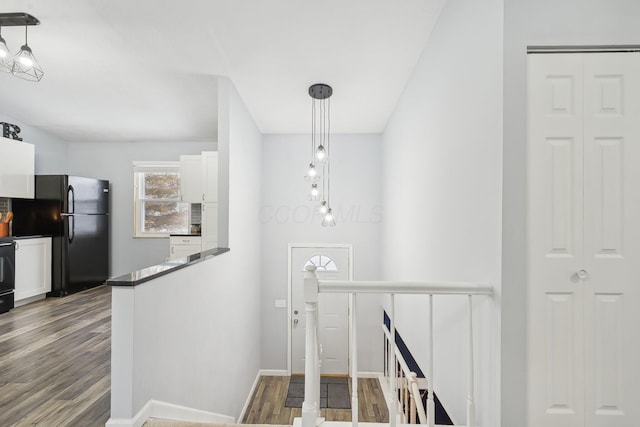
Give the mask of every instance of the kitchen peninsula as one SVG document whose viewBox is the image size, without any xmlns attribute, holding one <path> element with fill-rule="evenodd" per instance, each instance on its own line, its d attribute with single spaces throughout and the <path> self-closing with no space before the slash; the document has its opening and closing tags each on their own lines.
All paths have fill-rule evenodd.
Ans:
<svg viewBox="0 0 640 427">
<path fill-rule="evenodd" d="M 172 379 L 183 370 L 188 370 L 200 364 L 192 361 L 192 357 L 206 357 L 212 361 L 216 353 L 212 350 L 208 352 L 203 349 L 213 346 L 203 344 L 203 337 L 214 337 L 219 331 L 218 326 L 222 320 L 220 306 L 229 305 L 224 296 L 229 289 L 228 284 L 215 279 L 219 270 L 231 268 L 230 259 L 219 260 L 219 255 L 229 252 L 229 248 L 215 248 L 209 250 L 149 267 L 108 280 L 106 284 L 112 286 L 112 327 L 111 332 L 112 352 L 111 375 L 111 419 L 118 423 L 129 423 L 141 409 L 145 418 L 153 415 L 154 411 L 165 402 L 175 401 L 176 397 L 171 394 L 177 391 Z M 160 387 L 151 395 L 145 384 L 153 384 Z M 175 360 L 183 360 L 184 366 L 175 367 Z M 159 371 L 173 374 L 162 377 L 157 375 Z M 234 422 L 231 418 L 222 422 Z"/>
<path fill-rule="evenodd" d="M 184 268 L 193 265 L 210 258 L 215 257 L 229 251 L 229 248 L 213 248 L 208 250 L 172 260 L 145 268 L 107 280 L 106 284 L 110 286 L 128 286 L 126 287 L 136 286 Z"/>
</svg>

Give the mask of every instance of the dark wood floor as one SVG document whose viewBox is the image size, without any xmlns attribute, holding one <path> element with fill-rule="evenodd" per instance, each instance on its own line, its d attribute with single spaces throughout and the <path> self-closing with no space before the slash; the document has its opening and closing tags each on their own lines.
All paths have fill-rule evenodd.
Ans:
<svg viewBox="0 0 640 427">
<path fill-rule="evenodd" d="M 0 426 L 23 426 L 30 425 L 53 426 L 104 426 L 109 417 L 110 403 L 110 361 L 111 289 L 104 285 L 96 288 L 62 298 L 50 298 L 21 307 L 0 315 Z"/>
<path fill-rule="evenodd" d="M 289 425 L 293 424 L 293 418 L 301 416 L 301 408 L 290 408 L 284 406 L 288 389 L 290 377 L 284 376 L 262 376 L 257 386 L 246 414 L 242 422 L 248 424 L 268 424 Z M 358 392 L 359 406 L 358 417 L 359 421 L 384 423 L 388 423 L 388 411 L 378 379 L 366 378 L 358 378 Z M 351 410 L 337 409 L 321 409 L 321 415 L 328 421 L 351 421 Z M 349 393 L 351 393 L 351 380 L 349 380 Z"/>
</svg>

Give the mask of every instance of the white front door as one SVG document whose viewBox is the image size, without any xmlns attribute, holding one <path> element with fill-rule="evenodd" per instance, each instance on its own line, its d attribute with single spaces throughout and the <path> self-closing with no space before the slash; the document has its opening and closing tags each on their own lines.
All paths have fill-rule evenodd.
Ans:
<svg viewBox="0 0 640 427">
<path fill-rule="evenodd" d="M 291 374 L 304 374 L 305 336 L 305 307 L 303 293 L 303 280 L 306 263 L 312 263 L 318 267 L 316 273 L 320 280 L 349 280 L 351 276 L 350 247 L 302 247 L 292 246 L 290 255 L 291 259 L 290 268 L 291 297 L 290 301 L 291 337 Z M 347 294 L 340 294 L 320 293 L 318 305 L 318 339 L 322 349 L 321 364 L 321 374 L 348 375 L 349 339 L 349 300 Z"/>
<path fill-rule="evenodd" d="M 633 274 L 633 266 L 640 264 L 640 53 L 575 54 L 529 54 L 529 210 L 529 283 L 528 324 L 529 368 L 529 427 L 577 426 L 611 427 L 636 426 L 640 417 L 640 331 L 640 277 Z"/>
</svg>

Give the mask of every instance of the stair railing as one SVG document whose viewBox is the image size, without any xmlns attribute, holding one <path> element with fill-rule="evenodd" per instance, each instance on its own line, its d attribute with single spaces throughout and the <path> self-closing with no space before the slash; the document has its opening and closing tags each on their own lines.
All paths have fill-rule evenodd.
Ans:
<svg viewBox="0 0 640 427">
<path fill-rule="evenodd" d="M 316 427 L 320 418 L 319 398 L 320 394 L 320 360 L 317 327 L 317 308 L 319 292 L 352 294 L 352 423 L 353 427 L 358 426 L 358 404 L 357 393 L 358 387 L 357 366 L 356 299 L 358 293 L 377 293 L 390 295 L 389 317 L 390 321 L 389 335 L 395 338 L 395 294 L 417 294 L 428 295 L 429 314 L 428 319 L 428 342 L 429 360 L 427 366 L 427 407 L 426 411 L 427 423 L 430 427 L 435 426 L 435 409 L 433 389 L 433 295 L 466 295 L 468 312 L 468 360 L 467 427 L 475 427 L 474 374 L 472 296 L 479 295 L 492 295 L 492 286 L 470 283 L 389 282 L 371 281 L 319 281 L 315 273 L 316 267 L 311 265 L 306 268 L 304 279 L 304 290 L 306 321 L 305 360 L 305 396 L 302 407 L 302 427 Z M 397 422 L 396 417 L 398 403 L 397 394 L 397 381 L 389 381 L 389 391 L 388 406 L 390 427 L 395 427 Z M 398 378 L 395 350 L 391 354 L 392 378 Z"/>
<path fill-rule="evenodd" d="M 382 324 L 382 328 L 385 339 L 385 377 L 392 381 L 393 377 L 390 360 L 392 350 L 395 354 L 396 362 L 399 369 L 396 370 L 398 376 L 397 380 L 397 388 L 400 390 L 397 404 L 401 411 L 401 424 L 427 424 L 427 415 L 422 400 L 420 390 L 427 390 L 427 378 L 418 378 L 416 373 L 411 371 L 400 350 L 391 338 L 390 334 L 386 327 Z"/>
</svg>

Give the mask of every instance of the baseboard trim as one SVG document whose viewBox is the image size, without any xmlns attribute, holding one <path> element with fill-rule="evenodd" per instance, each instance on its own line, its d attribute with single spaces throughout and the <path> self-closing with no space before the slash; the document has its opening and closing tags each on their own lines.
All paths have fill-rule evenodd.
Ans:
<svg viewBox="0 0 640 427">
<path fill-rule="evenodd" d="M 203 423 L 230 424 L 236 423 L 233 417 L 205 411 L 174 404 L 153 400 L 149 400 L 143 407 L 132 419 L 117 419 L 111 418 L 106 422 L 106 427 L 140 427 L 146 422 L 148 418 L 158 418 L 177 421 Z"/>
<path fill-rule="evenodd" d="M 281 370 L 265 369 L 261 369 L 263 370 L 259 370 L 259 375 L 266 376 L 288 376 L 291 374 L 286 370 Z"/>
<path fill-rule="evenodd" d="M 239 424 L 243 423 L 244 418 L 248 409 L 260 379 L 262 375 L 264 375 L 262 370 L 258 370 L 256 377 L 253 383 L 244 405 L 242 409 L 241 413 L 238 419 Z"/>
</svg>

